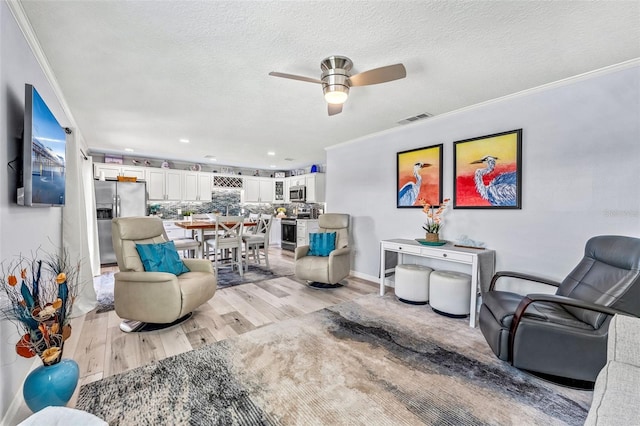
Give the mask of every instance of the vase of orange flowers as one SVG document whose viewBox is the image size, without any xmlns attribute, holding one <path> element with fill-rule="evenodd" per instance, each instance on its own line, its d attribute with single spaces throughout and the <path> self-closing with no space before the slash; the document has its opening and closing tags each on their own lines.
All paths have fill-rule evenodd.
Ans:
<svg viewBox="0 0 640 426">
<path fill-rule="evenodd" d="M 442 217 L 446 209 L 450 199 L 446 197 L 439 206 L 435 206 L 422 199 L 423 212 L 426 214 L 426 221 L 422 228 L 426 231 L 425 240 L 428 242 L 439 242 L 439 233 L 443 224 Z"/>
<path fill-rule="evenodd" d="M 23 386 L 23 393 L 27 406 L 34 412 L 51 405 L 63 406 L 69 401 L 78 383 L 79 369 L 74 360 L 62 359 L 64 343 L 71 334 L 69 318 L 78 289 L 78 276 L 80 263 L 70 264 L 66 250 L 60 255 L 47 255 L 38 259 L 39 249 L 33 258 L 19 257 L 7 265 L 3 262 L 0 283 L 9 302 L 2 308 L 2 315 L 16 325 L 20 337 L 15 346 L 17 354 L 26 358 L 39 357 L 43 364 L 28 375 Z"/>
</svg>

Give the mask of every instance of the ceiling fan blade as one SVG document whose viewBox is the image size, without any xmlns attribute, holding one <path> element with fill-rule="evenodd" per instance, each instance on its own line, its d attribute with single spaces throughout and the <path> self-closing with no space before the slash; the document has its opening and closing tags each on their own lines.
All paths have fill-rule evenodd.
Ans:
<svg viewBox="0 0 640 426">
<path fill-rule="evenodd" d="M 406 76 L 406 70 L 403 64 L 396 64 L 369 70 L 349 77 L 352 86 L 361 86 L 377 84 L 395 80 L 405 78 Z"/>
<path fill-rule="evenodd" d="M 301 76 L 284 73 L 276 72 L 270 72 L 269 75 L 279 77 L 296 80 L 307 82 L 322 84 L 321 80 L 308 77 Z"/>
<path fill-rule="evenodd" d="M 328 104 L 328 115 L 331 116 L 341 113 L 342 111 L 343 104 Z"/>
</svg>

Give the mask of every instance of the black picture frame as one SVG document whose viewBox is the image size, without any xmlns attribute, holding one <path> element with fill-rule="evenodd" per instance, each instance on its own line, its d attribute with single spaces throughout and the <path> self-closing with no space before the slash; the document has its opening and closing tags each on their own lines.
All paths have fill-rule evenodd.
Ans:
<svg viewBox="0 0 640 426">
<path fill-rule="evenodd" d="M 453 209 L 522 209 L 522 129 L 508 131 L 454 142 L 453 175 Z"/>
<path fill-rule="evenodd" d="M 438 206 L 442 203 L 443 197 L 443 143 L 399 152 L 396 155 L 396 208 L 422 208 L 422 201 Z M 416 164 L 426 164 L 429 166 L 417 168 Z"/>
</svg>

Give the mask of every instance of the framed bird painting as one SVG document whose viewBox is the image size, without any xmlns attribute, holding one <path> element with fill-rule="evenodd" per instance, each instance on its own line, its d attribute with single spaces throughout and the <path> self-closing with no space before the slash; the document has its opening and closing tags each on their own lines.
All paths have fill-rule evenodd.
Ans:
<svg viewBox="0 0 640 426">
<path fill-rule="evenodd" d="M 442 186 L 443 174 L 442 170 L 443 150 L 443 144 L 440 144 L 397 153 L 397 208 L 421 208 L 425 202 L 437 206 L 442 202 Z"/>
<path fill-rule="evenodd" d="M 510 131 L 454 142 L 454 182 L 453 209 L 521 209 L 522 189 L 522 129 Z"/>
</svg>

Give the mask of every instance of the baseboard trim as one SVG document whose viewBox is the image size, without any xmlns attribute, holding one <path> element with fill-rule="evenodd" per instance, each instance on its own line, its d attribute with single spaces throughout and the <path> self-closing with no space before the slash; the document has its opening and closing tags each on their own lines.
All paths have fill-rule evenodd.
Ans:
<svg viewBox="0 0 640 426">
<path fill-rule="evenodd" d="M 356 271 L 351 270 L 349 275 L 359 278 L 377 283 L 379 283 L 379 278 L 377 277 L 366 274 Z"/>
</svg>

